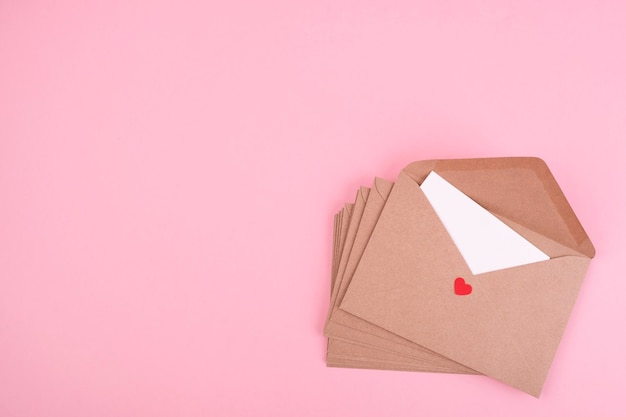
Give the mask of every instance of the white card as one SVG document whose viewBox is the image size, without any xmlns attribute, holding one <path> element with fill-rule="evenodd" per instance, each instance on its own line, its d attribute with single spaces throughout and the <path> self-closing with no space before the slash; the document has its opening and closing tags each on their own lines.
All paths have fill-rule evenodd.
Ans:
<svg viewBox="0 0 626 417">
<path fill-rule="evenodd" d="M 429 174 L 420 187 L 448 232 L 473 274 L 478 274 L 547 260 L 550 258 L 535 246 L 433 171 Z"/>
</svg>

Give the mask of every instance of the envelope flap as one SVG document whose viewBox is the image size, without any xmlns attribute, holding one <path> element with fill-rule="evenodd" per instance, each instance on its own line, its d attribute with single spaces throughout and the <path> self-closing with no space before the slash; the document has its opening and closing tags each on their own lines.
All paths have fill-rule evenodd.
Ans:
<svg viewBox="0 0 626 417">
<path fill-rule="evenodd" d="M 407 287 L 413 286 L 416 276 L 424 276 L 434 279 L 448 276 L 450 274 L 469 275 L 471 272 L 445 228 L 416 182 L 401 172 L 386 203 L 359 263 L 342 304 L 346 301 L 345 297 L 363 300 L 380 291 L 387 291 L 390 285 L 396 287 L 400 286 Z"/>
<path fill-rule="evenodd" d="M 541 234 L 529 229 L 502 216 L 496 215 L 497 218 L 505 224 L 530 242 L 551 258 L 557 258 L 565 256 L 577 256 L 587 258 L 587 256 L 553 240 Z"/>
<path fill-rule="evenodd" d="M 591 258 L 595 255 L 595 249 L 547 166 L 541 159 L 529 157 L 514 157 L 510 158 L 492 158 L 420 161 L 408 165 L 403 171 L 420 185 L 431 171 L 435 171 L 444 178 L 483 207 L 496 215 L 500 215 Z"/>
<path fill-rule="evenodd" d="M 346 234 L 341 236 L 344 243 L 341 249 L 340 258 L 337 267 L 337 277 L 342 277 L 347 265 L 347 261 L 354 242 L 354 236 L 356 235 L 366 201 L 369 195 L 370 189 L 366 187 L 360 187 L 357 193 L 355 201 L 353 205 L 348 224 Z M 331 294 L 331 305 L 334 305 L 339 290 L 339 286 L 333 286 Z M 332 309 L 330 309 L 328 313 L 326 321 L 328 322 L 332 313 Z"/>
<path fill-rule="evenodd" d="M 390 181 L 386 180 L 382 178 L 376 177 L 372 189 L 376 191 L 379 197 L 386 201 L 390 193 L 394 183 Z"/>
</svg>

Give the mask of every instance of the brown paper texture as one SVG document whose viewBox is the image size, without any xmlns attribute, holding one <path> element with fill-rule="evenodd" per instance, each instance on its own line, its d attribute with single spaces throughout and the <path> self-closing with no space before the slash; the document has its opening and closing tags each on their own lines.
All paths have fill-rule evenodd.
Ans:
<svg viewBox="0 0 626 417">
<path fill-rule="evenodd" d="M 364 203 L 358 194 L 355 204 L 354 212 L 361 216 L 360 221 L 355 217 L 351 221 L 358 224 L 358 232 L 347 235 L 347 239 L 354 238 L 354 243 L 345 247 L 351 249 L 346 261 L 342 260 L 345 267 L 341 268 L 342 273 L 337 279 L 337 284 L 333 290 L 333 296 L 329 317 L 325 329 L 325 334 L 329 337 L 351 342 L 389 352 L 390 362 L 399 354 L 405 356 L 405 362 L 409 363 L 413 362 L 419 364 L 421 370 L 437 372 L 468 373 L 477 373 L 472 370 L 451 360 L 424 348 L 348 313 L 338 310 L 338 303 L 342 298 L 359 261 L 386 200 L 394 183 L 376 177 L 364 209 L 360 206 Z M 424 367 L 426 363 L 432 364 L 431 368 Z M 329 354 L 332 354 L 332 345 L 329 345 Z M 412 366 L 408 370 L 414 370 Z"/>
</svg>

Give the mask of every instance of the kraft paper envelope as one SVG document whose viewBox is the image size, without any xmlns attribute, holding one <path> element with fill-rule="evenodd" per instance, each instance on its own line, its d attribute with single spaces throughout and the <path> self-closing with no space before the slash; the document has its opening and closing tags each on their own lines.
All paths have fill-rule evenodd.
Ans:
<svg viewBox="0 0 626 417">
<path fill-rule="evenodd" d="M 334 231 L 333 238 L 334 242 L 333 249 L 331 279 L 331 293 L 335 283 L 339 265 L 339 261 L 345 240 L 346 240 L 347 226 L 350 221 L 351 213 L 353 208 L 353 204 L 349 203 L 344 206 L 344 208 L 337 213 L 334 218 Z"/>
<path fill-rule="evenodd" d="M 484 374 L 538 397 L 540 393 L 591 259 L 596 254 L 593 246 L 545 163 L 538 158 L 491 158 L 481 159 L 424 161 L 411 164 L 402 171 L 387 201 L 340 306 L 345 311 Z M 550 260 L 474 275 L 419 186 L 432 170 L 497 217 L 549 256 Z M 461 277 L 473 288 L 469 295 L 456 295 L 454 287 L 457 277 Z"/>
<path fill-rule="evenodd" d="M 327 352 L 327 366 L 342 367 L 352 367 L 374 369 L 401 370 L 410 371 L 433 372 L 460 373 L 458 369 L 459 365 L 452 367 L 445 365 L 439 365 L 430 361 L 412 358 L 384 351 L 379 348 L 374 348 L 335 338 L 331 336 L 328 341 Z M 359 192 L 351 213 L 345 208 L 336 214 L 334 220 L 335 227 L 332 276 L 331 281 L 331 293 L 335 288 L 337 268 L 339 253 L 344 244 L 341 240 L 347 238 L 347 232 L 342 235 L 342 220 L 353 221 L 351 214 L 359 210 L 358 205 L 363 202 L 359 199 L 364 196 Z M 383 181 L 389 190 L 393 184 L 377 178 L 378 186 Z M 349 328 L 343 328 L 348 331 L 347 337 L 351 338 L 351 333 L 357 332 Z M 447 359 L 443 358 L 443 362 L 452 362 Z M 346 338 L 345 330 L 341 335 Z M 368 197 L 368 203 L 372 202 Z M 351 255 L 355 254 L 353 249 Z M 435 355 L 440 359 L 440 355 Z"/>
<path fill-rule="evenodd" d="M 424 365 L 414 363 L 407 363 L 405 357 L 355 344 L 341 340 L 329 338 L 328 343 L 328 351 L 327 362 L 329 366 L 362 368 L 371 369 L 405 370 L 412 371 L 449 372 L 445 369 L 439 369 L 428 363 L 428 369 L 424 369 Z M 345 234 L 341 235 L 341 223 L 345 211 L 347 219 L 351 217 L 345 208 L 335 215 L 334 220 L 334 226 L 333 263 L 331 285 L 331 293 L 334 287 L 336 271 L 338 259 L 340 255 L 339 250 L 342 246 L 341 237 L 345 238 Z"/>
<path fill-rule="evenodd" d="M 379 369 L 402 369 L 397 363 L 399 358 L 408 365 L 403 369 L 409 371 L 463 373 L 477 374 L 477 372 L 470 369 L 363 320 L 338 309 L 338 305 L 343 296 L 391 189 L 394 183 L 376 177 L 370 192 L 364 193 L 366 189 L 362 188 L 357 194 L 350 226 L 352 233 L 347 233 L 346 238 L 354 241 L 345 244 L 341 262 L 342 266 L 340 276 L 336 278 L 337 285 L 333 287 L 328 319 L 325 326 L 325 335 L 332 339 L 338 339 L 345 343 L 329 343 L 327 353 L 327 365 L 332 366 L 351 366 L 343 361 L 349 346 L 351 350 L 351 355 L 363 361 L 370 357 L 373 361 L 369 367 L 375 367 Z M 339 357 L 338 346 L 342 347 L 342 358 Z M 385 362 L 385 354 L 389 360 L 389 367 Z M 365 195 L 368 199 L 363 209 Z"/>
<path fill-rule="evenodd" d="M 351 211 L 345 236 L 342 236 L 342 244 L 341 255 L 338 263 L 337 272 L 337 277 L 342 277 L 346 267 L 348 257 L 352 250 L 352 245 L 357 232 L 360 221 L 370 189 L 365 187 L 360 187 L 357 193 L 356 198 Z M 331 305 L 335 304 L 336 297 L 337 293 L 335 285 L 331 294 Z M 329 316 L 330 314 L 331 310 L 329 310 Z"/>
</svg>

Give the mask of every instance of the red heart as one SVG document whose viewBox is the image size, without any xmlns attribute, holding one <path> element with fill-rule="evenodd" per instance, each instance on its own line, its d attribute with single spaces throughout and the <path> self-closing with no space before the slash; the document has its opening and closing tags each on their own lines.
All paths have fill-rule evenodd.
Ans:
<svg viewBox="0 0 626 417">
<path fill-rule="evenodd" d="M 471 293 L 472 291 L 472 286 L 466 283 L 465 282 L 464 278 L 460 277 L 455 278 L 454 286 L 455 294 L 460 295 L 467 295 Z"/>
</svg>

